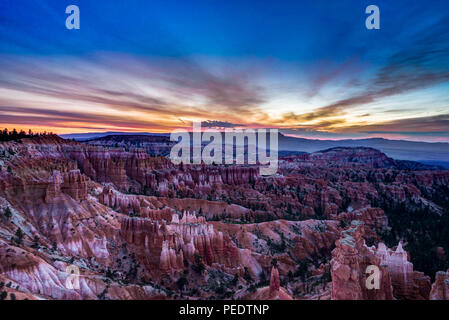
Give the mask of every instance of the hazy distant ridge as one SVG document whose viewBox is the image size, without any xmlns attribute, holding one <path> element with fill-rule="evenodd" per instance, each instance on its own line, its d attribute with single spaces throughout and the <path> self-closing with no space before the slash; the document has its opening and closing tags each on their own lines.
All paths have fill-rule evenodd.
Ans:
<svg viewBox="0 0 449 320">
<path fill-rule="evenodd" d="M 419 161 L 423 163 L 443 166 L 449 169 L 449 143 L 438 142 L 436 143 L 408 141 L 404 140 L 390 140 L 381 138 L 333 140 L 317 140 L 293 137 L 279 134 L 279 151 L 313 152 L 336 147 L 369 147 L 377 149 L 383 152 L 388 156 L 395 159 L 406 160 Z M 81 141 L 113 135 L 141 135 L 168 136 L 168 133 L 152 133 L 146 132 L 142 133 L 128 132 L 105 132 L 101 133 L 91 133 L 67 134 L 59 135 L 63 138 Z"/>
</svg>

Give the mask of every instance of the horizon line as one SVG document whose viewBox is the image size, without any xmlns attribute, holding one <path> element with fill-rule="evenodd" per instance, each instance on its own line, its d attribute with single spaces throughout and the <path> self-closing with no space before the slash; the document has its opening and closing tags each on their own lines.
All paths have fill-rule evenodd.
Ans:
<svg viewBox="0 0 449 320">
<path fill-rule="evenodd" d="M 286 137 L 308 140 L 313 141 L 348 141 L 371 140 L 380 139 L 388 141 L 415 142 L 413 143 L 426 143 L 435 144 L 440 143 L 449 144 L 449 141 L 430 141 L 420 140 L 400 139 L 396 139 L 386 138 L 381 136 L 365 137 L 347 137 L 337 138 L 327 137 L 323 138 L 317 137 L 310 137 L 285 133 L 281 132 L 280 128 L 279 133 Z M 100 131 L 98 132 L 93 131 L 89 132 L 67 133 L 60 134 L 54 133 L 58 136 L 65 139 L 64 136 L 85 135 L 105 135 L 104 137 L 112 135 L 146 135 L 150 134 L 165 135 L 170 135 L 172 132 L 162 132 L 140 131 Z"/>
</svg>

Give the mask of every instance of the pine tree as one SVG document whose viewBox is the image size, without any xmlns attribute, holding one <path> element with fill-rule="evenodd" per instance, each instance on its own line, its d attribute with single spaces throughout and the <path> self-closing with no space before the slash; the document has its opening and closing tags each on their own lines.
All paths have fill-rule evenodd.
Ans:
<svg viewBox="0 0 449 320">
<path fill-rule="evenodd" d="M 4 213 L 6 218 L 9 219 L 12 217 L 12 213 L 10 208 L 8 207 L 7 206 Z"/>
<path fill-rule="evenodd" d="M 188 281 L 186 277 L 184 276 L 180 277 L 176 283 L 179 289 L 182 290 L 183 290 L 186 285 L 188 285 Z"/>
<path fill-rule="evenodd" d="M 254 281 L 253 280 L 251 276 L 247 267 L 244 267 L 244 277 L 242 277 L 246 280 L 244 281 L 250 282 Z"/>
<path fill-rule="evenodd" d="M 16 237 L 15 241 L 16 241 L 17 244 L 22 244 L 23 239 L 24 235 L 21 229 L 19 228 L 18 228 L 15 235 Z"/>
<path fill-rule="evenodd" d="M 39 238 L 36 234 L 33 239 L 33 243 L 31 247 L 33 248 L 37 248 L 35 249 L 39 248 Z"/>
</svg>

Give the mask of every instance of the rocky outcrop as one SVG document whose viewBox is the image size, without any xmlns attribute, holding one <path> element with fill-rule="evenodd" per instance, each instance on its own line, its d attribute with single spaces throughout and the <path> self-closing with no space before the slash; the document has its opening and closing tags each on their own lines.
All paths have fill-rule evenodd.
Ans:
<svg viewBox="0 0 449 320">
<path fill-rule="evenodd" d="M 356 220 L 363 221 L 366 226 L 374 230 L 385 231 L 388 227 L 388 221 L 387 217 L 382 209 L 378 208 L 373 208 L 367 207 L 369 208 L 364 208 L 347 212 L 342 213 L 335 217 L 337 219 L 349 222 Z"/>
<path fill-rule="evenodd" d="M 49 177 L 48 185 L 45 192 L 45 202 L 48 203 L 52 202 L 56 198 L 60 197 L 61 191 L 61 186 L 63 183 L 63 178 L 60 172 L 56 170 L 52 172 L 52 174 L 50 178 Z"/>
<path fill-rule="evenodd" d="M 435 277 L 435 281 L 432 285 L 430 295 L 430 300 L 449 300 L 449 270 L 445 272 L 441 271 L 436 273 Z"/>
<path fill-rule="evenodd" d="M 398 299 L 417 300 L 426 300 L 429 298 L 430 288 L 430 277 L 426 276 L 421 272 L 413 271 L 413 264 L 408 261 L 408 256 L 407 252 L 403 250 L 401 242 L 394 251 L 389 249 L 382 243 L 380 243 L 376 251 L 376 256 L 380 258 L 380 263 L 386 266 L 391 276 L 394 296 Z"/>
<path fill-rule="evenodd" d="M 61 186 L 61 192 L 65 193 L 75 200 L 86 200 L 88 193 L 87 186 L 86 177 L 80 173 L 80 170 L 72 170 L 63 174 L 63 182 Z"/>
<path fill-rule="evenodd" d="M 274 295 L 273 296 L 277 295 L 280 289 L 280 284 L 279 273 L 276 267 L 273 266 L 271 271 L 270 278 L 270 287 L 269 285 L 270 291 L 270 295 Z"/>
<path fill-rule="evenodd" d="M 336 243 L 336 247 L 332 253 L 331 267 L 332 285 L 332 300 L 393 300 L 393 290 L 390 275 L 387 269 L 380 263 L 380 259 L 366 246 L 363 239 L 364 227 L 362 222 L 358 221 L 353 221 L 350 226 L 342 232 L 342 237 Z M 379 271 L 378 289 L 374 288 L 372 289 L 367 286 L 367 267 L 372 265 L 376 266 Z"/>
<path fill-rule="evenodd" d="M 45 202 L 50 203 L 56 199 L 60 198 L 61 192 L 66 194 L 75 200 L 86 200 L 88 193 L 87 186 L 86 177 L 80 173 L 80 170 L 72 170 L 68 172 L 62 173 L 59 171 L 55 170 L 49 179 L 47 188 L 45 194 Z"/>
<path fill-rule="evenodd" d="M 271 266 L 271 255 L 276 256 L 278 263 L 277 269 L 281 274 L 286 275 L 290 272 L 294 273 L 297 269 L 298 265 L 295 261 L 300 261 L 313 260 L 314 257 L 319 257 L 323 255 L 330 255 L 333 246 L 339 235 L 337 221 L 319 221 L 315 220 L 299 221 L 295 221 L 278 220 L 276 221 L 242 225 L 236 224 L 226 224 L 219 222 L 213 222 L 215 230 L 220 231 L 224 234 L 229 235 L 237 245 L 246 248 L 257 254 L 256 258 L 265 270 L 270 270 Z"/>
<path fill-rule="evenodd" d="M 379 243 L 378 247 L 367 247 L 363 239 L 365 231 L 362 222 L 355 220 L 350 227 L 342 232 L 342 237 L 336 244 L 336 248 L 332 254 L 333 258 L 331 263 L 332 279 L 332 299 L 352 300 L 367 299 L 385 300 L 396 299 L 419 300 L 428 299 L 430 291 L 430 277 L 426 276 L 421 272 L 414 271 L 412 263 L 408 261 L 408 253 L 403 250 L 401 242 L 395 250 L 388 249 L 383 243 Z M 369 289 L 366 283 L 366 271 L 368 266 L 372 266 L 380 271 L 379 289 Z"/>
<path fill-rule="evenodd" d="M 208 223 L 201 217 L 185 212 L 181 218 L 175 213 L 171 218 L 171 222 L 153 220 L 149 218 L 122 218 L 121 235 L 128 243 L 132 245 L 138 258 L 150 273 L 154 271 L 164 274 L 172 274 L 185 268 L 185 261 L 192 265 L 197 262 L 195 256 L 199 256 L 206 265 L 237 273 L 243 272 L 242 266 L 247 267 L 254 277 L 260 273 L 260 266 L 247 250 L 242 250 L 234 246 L 233 242 L 219 231 L 215 231 L 213 225 Z"/>
<path fill-rule="evenodd" d="M 256 292 L 248 294 L 249 295 L 244 296 L 244 299 L 251 300 L 292 300 L 292 297 L 288 293 L 286 289 L 280 286 L 280 282 L 278 269 L 274 265 L 271 270 L 270 279 L 270 285 L 267 287 L 260 288 L 256 290 Z"/>
<path fill-rule="evenodd" d="M 340 164 L 348 163 L 351 164 L 369 164 L 376 168 L 380 167 L 384 168 L 387 167 L 391 167 L 395 166 L 395 161 L 387 156 L 383 153 L 378 150 L 371 148 L 365 147 L 349 148 L 341 147 L 333 148 L 311 154 L 309 160 L 330 162 Z"/>
</svg>

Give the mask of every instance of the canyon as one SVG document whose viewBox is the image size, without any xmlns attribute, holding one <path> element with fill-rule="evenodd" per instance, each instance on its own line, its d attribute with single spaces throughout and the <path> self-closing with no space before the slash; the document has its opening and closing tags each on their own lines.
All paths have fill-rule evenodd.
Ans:
<svg viewBox="0 0 449 320">
<path fill-rule="evenodd" d="M 433 166 L 390 158 L 378 150 L 365 147 L 337 147 L 316 152 L 284 156 L 279 159 L 277 175 L 261 177 L 258 165 L 174 164 L 164 156 L 167 152 L 164 138 L 113 138 L 95 142 L 81 143 L 51 135 L 40 136 L 0 143 L 0 297 L 8 299 L 220 299 L 345 300 L 349 299 L 384 300 L 405 300 L 448 299 L 449 201 L 449 171 Z M 366 268 L 371 265 L 377 266 L 381 273 L 379 289 L 370 290 L 365 286 Z M 69 288 L 67 281 L 73 269 L 78 271 L 76 288 Z"/>
</svg>

